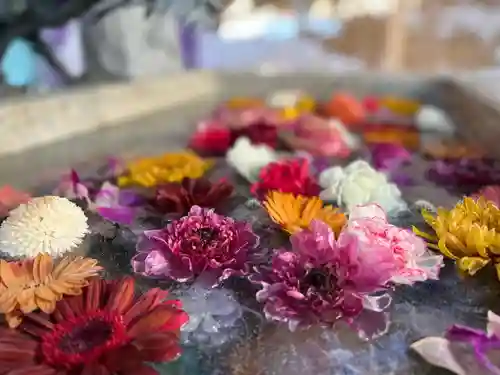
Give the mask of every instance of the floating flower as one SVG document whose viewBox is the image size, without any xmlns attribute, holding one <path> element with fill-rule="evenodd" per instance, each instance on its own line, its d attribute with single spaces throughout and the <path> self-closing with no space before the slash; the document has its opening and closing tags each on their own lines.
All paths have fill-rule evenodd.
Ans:
<svg viewBox="0 0 500 375">
<path fill-rule="evenodd" d="M 278 156 L 273 149 L 265 145 L 253 145 L 248 138 L 240 137 L 236 142 L 232 148 L 226 153 L 226 160 L 228 164 L 238 171 L 239 174 L 251 182 L 255 182 L 258 178 L 259 173 L 262 168 L 270 163 L 278 160 Z"/>
<path fill-rule="evenodd" d="M 257 274 L 251 276 L 251 280 L 263 286 L 256 296 L 258 301 L 264 303 L 264 312 L 267 319 L 286 322 L 292 331 L 299 325 L 309 326 L 316 323 L 333 324 L 341 319 L 350 322 L 362 312 L 365 307 L 371 305 L 369 294 L 384 290 L 386 283 L 390 279 L 395 266 L 392 256 L 386 251 L 378 251 L 376 242 L 372 251 L 361 252 L 357 238 L 349 233 L 342 233 L 337 241 L 333 232 L 326 224 L 319 221 L 314 221 L 309 228 L 299 232 L 291 236 L 292 251 L 275 252 L 271 266 L 261 268 Z M 381 303 L 381 298 L 376 304 Z M 385 304 L 389 302 L 387 297 Z M 379 304 L 377 308 L 382 308 Z"/>
<path fill-rule="evenodd" d="M 200 179 L 185 179 L 180 183 L 170 183 L 157 186 L 154 198 L 150 200 L 150 204 L 154 210 L 163 214 L 172 213 L 182 214 L 183 215 L 188 213 L 192 206 L 200 206 L 205 208 L 209 208 L 218 206 L 233 194 L 233 185 L 224 180 L 213 183 L 206 179 Z"/>
<path fill-rule="evenodd" d="M 237 333 L 237 323 L 242 318 L 243 310 L 241 306 L 230 291 L 218 288 L 207 288 L 197 282 L 185 293 L 180 297 L 184 308 L 190 318 L 189 323 L 183 326 L 181 330 L 183 339 L 186 343 L 209 346 L 219 346 L 229 341 L 235 337 Z"/>
<path fill-rule="evenodd" d="M 429 158 L 438 159 L 463 159 L 484 158 L 484 151 L 479 147 L 469 144 L 465 144 L 455 140 L 439 140 L 437 141 L 427 142 L 422 145 L 421 153 Z"/>
<path fill-rule="evenodd" d="M 27 203 L 31 198 L 31 196 L 25 192 L 19 191 L 8 185 L 4 185 L 0 190 L 0 217 L 8 216 L 9 212 L 13 209 L 17 208 L 20 204 Z"/>
<path fill-rule="evenodd" d="M 372 144 L 387 143 L 399 145 L 412 150 L 418 149 L 420 145 L 420 135 L 418 131 L 411 127 L 398 125 L 395 127 L 388 128 L 381 130 L 375 130 L 365 129 L 363 132 L 363 138 L 366 144 Z"/>
<path fill-rule="evenodd" d="M 262 200 L 271 191 L 278 191 L 284 193 L 292 193 L 297 195 L 310 196 L 316 196 L 320 193 L 320 188 L 316 181 L 311 175 L 309 161 L 306 159 L 292 159 L 270 163 L 260 170 L 258 181 L 253 184 L 251 188 L 252 193 Z"/>
<path fill-rule="evenodd" d="M 388 223 L 387 217 L 385 211 L 379 206 L 375 204 L 369 204 L 364 206 L 357 206 L 350 212 L 349 219 L 346 230 L 351 233 L 356 235 L 360 242 L 366 244 L 365 248 L 370 250 L 370 244 L 377 243 L 379 249 L 385 247 L 389 248 L 393 255 L 396 266 L 395 272 L 392 277 L 391 281 L 398 284 L 410 284 L 431 279 L 438 279 L 440 269 L 443 265 L 443 258 L 429 253 L 425 242 L 409 230 L 397 227 Z"/>
<path fill-rule="evenodd" d="M 199 153 L 213 155 L 224 155 L 231 146 L 233 137 L 231 129 L 228 128 L 216 120 L 208 120 L 199 123 L 196 131 L 194 132 L 189 141 L 189 147 Z"/>
<path fill-rule="evenodd" d="M 337 166 L 324 170 L 320 175 L 319 180 L 320 184 L 324 189 L 319 196 L 324 200 L 331 201 L 336 201 L 338 205 L 346 207 L 349 211 L 356 206 L 371 203 L 376 203 L 390 213 L 400 211 L 405 209 L 406 205 L 401 197 L 401 192 L 395 184 L 389 182 L 386 175 L 373 169 L 367 162 L 359 160 L 350 164 L 344 168 Z"/>
<path fill-rule="evenodd" d="M 366 115 L 365 109 L 362 103 L 353 96 L 348 93 L 335 93 L 327 103 L 325 109 L 326 114 L 330 117 L 337 118 L 348 127 L 354 127 L 365 119 Z"/>
<path fill-rule="evenodd" d="M 122 189 L 108 182 L 104 182 L 94 199 L 91 203 L 90 208 L 94 210 L 107 220 L 120 224 L 131 225 L 137 215 L 137 211 L 143 200 L 138 194 L 130 190 Z"/>
<path fill-rule="evenodd" d="M 385 172 L 391 173 L 410 161 L 411 161 L 412 157 L 411 153 L 407 149 L 400 145 L 388 143 L 382 143 L 378 144 L 375 144 L 370 147 L 370 151 L 373 165 L 375 169 L 380 171 Z"/>
<path fill-rule="evenodd" d="M 345 158 L 351 154 L 352 149 L 358 148 L 358 140 L 348 132 L 340 121 L 332 119 L 326 119 L 313 115 L 304 115 L 297 120 L 294 126 L 293 132 L 281 132 L 280 136 L 283 140 L 291 149 L 298 150 L 304 150 L 314 155 Z"/>
<path fill-rule="evenodd" d="M 412 116 L 416 114 L 422 107 L 421 103 L 412 99 L 402 97 L 390 96 L 386 96 L 379 99 L 379 105 L 391 111 L 396 114 L 404 116 Z"/>
<path fill-rule="evenodd" d="M 18 326 L 22 321 L 24 315 L 39 309 L 48 314 L 53 312 L 56 306 L 56 302 L 60 300 L 63 295 L 76 295 L 81 293 L 82 288 L 88 285 L 88 279 L 96 275 L 102 269 L 94 259 L 78 257 L 74 258 L 64 258 L 55 264 L 52 258 L 47 254 L 41 253 L 33 259 L 28 259 L 21 262 L 7 262 L 0 259 L 0 313 L 5 314 L 6 322 L 13 328 Z"/>
<path fill-rule="evenodd" d="M 482 188 L 472 196 L 473 198 L 477 199 L 482 196 L 485 199 L 500 208 L 500 185 L 489 185 L 491 186 L 486 186 Z"/>
<path fill-rule="evenodd" d="M 133 161 L 128 164 L 126 174 L 118 178 L 118 185 L 121 187 L 135 185 L 146 187 L 152 187 L 161 183 L 170 182 L 179 182 L 186 178 L 201 178 L 207 170 L 212 167 L 213 163 L 200 158 L 196 154 L 187 151 L 177 153 L 169 153 L 154 157 L 144 158 Z"/>
<path fill-rule="evenodd" d="M 481 197 L 477 201 L 468 197 L 448 211 L 442 208 L 438 208 L 437 216 L 425 211 L 422 212 L 423 218 L 436 234 L 430 235 L 414 228 L 414 232 L 429 241 L 428 246 L 437 250 L 450 259 L 455 260 L 460 270 L 470 275 L 474 275 L 485 266 L 494 262 L 500 280 L 500 264 L 497 259 L 500 252 L 500 209 L 492 203 Z"/>
<path fill-rule="evenodd" d="M 0 333 L 2 352 L 0 359 L 0 373 L 5 374 L 56 375 L 117 374 L 126 375 L 159 374 L 145 362 L 161 362 L 175 360 L 180 355 L 180 348 L 178 343 L 181 327 L 188 319 L 178 300 L 166 300 L 168 292 L 157 289 L 148 290 L 142 297 L 134 297 L 134 282 L 132 278 L 125 278 L 118 281 L 93 280 L 83 294 L 59 301 L 55 311 L 49 315 L 36 313 L 28 315 L 18 331 L 2 329 Z"/>
<path fill-rule="evenodd" d="M 490 159 L 475 158 L 473 159 L 459 159 L 437 160 L 431 164 L 427 172 L 427 178 L 431 181 L 437 184 L 454 190 L 458 189 L 468 194 L 486 185 L 495 185 L 500 184 L 500 166 L 498 162 Z"/>
<path fill-rule="evenodd" d="M 291 234 L 295 233 L 309 227 L 312 221 L 316 219 L 325 223 L 337 234 L 340 232 L 346 221 L 345 215 L 331 205 L 325 206 L 323 202 L 317 197 L 309 197 L 273 191 L 270 192 L 263 205 L 269 214 L 272 220 L 279 225 L 285 230 Z"/>
<path fill-rule="evenodd" d="M 90 201 L 90 195 L 88 186 L 81 180 L 76 170 L 72 169 L 68 174 L 63 175 L 57 186 L 52 193 L 57 196 L 61 196 L 70 199 L 82 199 L 89 203 Z"/>
<path fill-rule="evenodd" d="M 82 210 L 68 199 L 54 196 L 45 196 L 31 199 L 28 203 L 22 204 L 11 212 L 9 216 L 0 226 L 0 250 L 12 257 L 33 257 L 40 253 L 47 253 L 53 257 L 57 257 L 75 249 L 83 243 L 84 238 L 89 232 L 87 218 Z"/>
<path fill-rule="evenodd" d="M 248 271 L 248 263 L 252 254 L 258 243 L 258 238 L 253 232 L 249 223 L 235 221 L 229 217 L 218 215 L 212 210 L 207 210 L 197 206 L 193 206 L 188 215 L 167 225 L 164 229 L 145 231 L 137 246 L 137 254 L 132 260 L 134 271 L 149 277 L 165 277 L 173 279 L 179 282 L 185 282 L 193 279 L 205 272 L 212 274 L 217 280 L 221 281 L 233 275 L 245 275 Z"/>
<path fill-rule="evenodd" d="M 455 127 L 453 123 L 446 113 L 441 109 L 434 106 L 424 105 L 416 112 L 415 117 L 415 122 L 420 131 L 429 131 L 442 133 L 449 134 L 453 134 L 455 130 Z"/>
<path fill-rule="evenodd" d="M 458 375 L 467 375 L 488 374 L 495 375 L 500 374 L 500 367 L 497 360 L 497 352 L 500 347 L 500 316 L 497 315 L 490 311 L 488 314 L 487 332 L 463 326 L 455 325 L 450 328 L 446 334 L 446 338 L 438 337 L 426 337 L 412 344 L 411 348 L 422 356 L 426 361 L 435 366 L 444 368 Z"/>
<path fill-rule="evenodd" d="M 110 221 L 121 224 L 131 225 L 137 213 L 137 208 L 143 201 L 139 195 L 131 190 L 121 189 L 115 185 L 107 181 L 101 184 L 94 181 L 89 181 L 83 182 L 75 170 L 72 170 L 70 174 L 63 177 L 60 183 L 53 193 L 70 199 L 83 199 L 87 205 L 86 209 L 97 212 L 104 218 Z"/>
</svg>

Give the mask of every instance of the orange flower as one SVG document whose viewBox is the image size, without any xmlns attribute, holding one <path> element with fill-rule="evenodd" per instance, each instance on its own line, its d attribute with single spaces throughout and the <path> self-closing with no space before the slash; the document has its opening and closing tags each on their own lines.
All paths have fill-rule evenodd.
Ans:
<svg viewBox="0 0 500 375">
<path fill-rule="evenodd" d="M 286 193 L 282 193 L 275 191 L 271 191 L 268 195 L 263 204 L 273 221 L 281 226 L 285 230 L 291 234 L 295 233 L 305 228 L 308 228 L 312 220 L 316 219 L 325 222 L 338 235 L 346 221 L 346 216 L 331 205 L 325 206 L 322 200 L 317 197 L 308 197 Z"/>
<path fill-rule="evenodd" d="M 388 143 L 401 145 L 409 149 L 413 150 L 418 149 L 420 142 L 420 135 L 416 130 L 412 129 L 387 129 L 383 130 L 368 130 L 363 133 L 363 138 L 366 144 Z"/>
<path fill-rule="evenodd" d="M 54 311 L 56 303 L 65 295 L 79 295 L 83 287 L 87 286 L 89 278 L 96 275 L 103 268 L 97 265 L 96 259 L 77 257 L 72 258 L 68 257 L 64 258 L 55 265 L 52 258 L 47 253 L 41 253 L 33 259 L 29 259 L 19 262 L 8 262 L 0 259 L 0 313 L 3 313 L 10 327 L 15 328 L 22 322 L 23 314 L 27 314 L 39 309 L 45 313 L 50 313 Z"/>
</svg>

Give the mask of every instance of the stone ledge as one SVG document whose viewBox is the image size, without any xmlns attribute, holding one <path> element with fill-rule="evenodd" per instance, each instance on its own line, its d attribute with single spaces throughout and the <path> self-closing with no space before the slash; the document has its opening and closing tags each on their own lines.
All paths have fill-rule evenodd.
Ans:
<svg viewBox="0 0 500 375">
<path fill-rule="evenodd" d="M 45 96 L 8 99 L 0 103 L 0 122 L 2 129 L 0 141 L 0 155 L 15 153 L 36 146 L 67 138 L 74 135 L 93 131 L 99 128 L 113 126 L 123 121 L 139 117 L 204 97 L 214 95 L 217 91 L 217 81 L 212 73 L 199 71 L 151 78 L 130 83 L 118 83 L 97 85 L 92 87 L 57 93 Z"/>
</svg>

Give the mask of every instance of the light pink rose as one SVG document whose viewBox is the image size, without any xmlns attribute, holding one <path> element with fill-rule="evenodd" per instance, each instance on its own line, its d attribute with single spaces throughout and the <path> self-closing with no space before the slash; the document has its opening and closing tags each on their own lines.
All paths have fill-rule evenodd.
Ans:
<svg viewBox="0 0 500 375">
<path fill-rule="evenodd" d="M 389 224 L 385 211 L 377 203 L 357 206 L 351 210 L 347 227 L 347 231 L 356 235 L 365 252 L 378 251 L 383 248 L 388 249 L 392 252 L 397 267 L 390 281 L 394 283 L 411 285 L 416 282 L 423 281 L 430 279 L 438 279 L 440 269 L 443 265 L 443 260 L 442 256 L 433 254 L 428 251 L 425 242 L 409 230 L 405 229 Z M 376 244 L 379 246 L 372 246 Z"/>
</svg>

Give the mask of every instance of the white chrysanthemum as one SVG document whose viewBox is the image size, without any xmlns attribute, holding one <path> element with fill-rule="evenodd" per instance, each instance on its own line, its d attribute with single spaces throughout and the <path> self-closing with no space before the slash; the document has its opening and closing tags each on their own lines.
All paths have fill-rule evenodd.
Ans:
<svg viewBox="0 0 500 375">
<path fill-rule="evenodd" d="M 260 169 L 270 163 L 278 160 L 278 156 L 273 149 L 265 145 L 253 145 L 247 137 L 239 137 L 231 149 L 226 154 L 226 160 L 229 165 L 236 169 L 238 173 L 250 182 L 253 182 L 257 180 Z"/>
<path fill-rule="evenodd" d="M 14 257 L 33 257 L 42 252 L 46 252 L 52 256 L 57 257 L 76 248 L 81 245 L 85 236 L 89 231 L 86 216 L 82 209 L 66 198 L 54 196 L 45 196 L 31 199 L 28 203 L 22 204 L 17 208 L 11 211 L 9 217 L 0 225 L 0 250 Z"/>
</svg>

